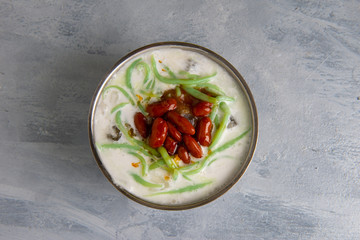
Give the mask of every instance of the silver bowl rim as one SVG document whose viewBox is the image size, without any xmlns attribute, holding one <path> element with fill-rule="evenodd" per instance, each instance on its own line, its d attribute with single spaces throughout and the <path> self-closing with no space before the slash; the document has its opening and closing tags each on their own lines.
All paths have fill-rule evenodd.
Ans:
<svg viewBox="0 0 360 240">
<path fill-rule="evenodd" d="M 116 62 L 111 69 L 107 72 L 98 85 L 91 101 L 88 119 L 88 133 L 91 150 L 99 168 L 111 184 L 119 191 L 132 200 L 145 206 L 162 210 L 183 210 L 190 209 L 208 204 L 221 196 L 229 190 L 242 177 L 249 165 L 254 155 L 258 138 L 258 116 L 254 98 L 246 82 L 240 73 L 225 59 L 216 53 L 204 47 L 195 44 L 183 42 L 170 41 L 168 42 L 157 42 L 139 48 L 129 53 Z M 199 201 L 194 202 L 181 205 L 167 205 L 154 203 L 143 199 L 129 192 L 125 189 L 115 184 L 112 180 L 111 176 L 102 163 L 95 146 L 93 135 L 93 122 L 95 110 L 99 96 L 103 88 L 120 66 L 142 52 L 147 51 L 153 48 L 162 48 L 165 47 L 173 47 L 197 52 L 215 61 L 227 70 L 239 84 L 247 98 L 252 118 L 252 132 L 251 141 L 247 156 L 240 169 L 226 185 L 210 196 Z"/>
</svg>

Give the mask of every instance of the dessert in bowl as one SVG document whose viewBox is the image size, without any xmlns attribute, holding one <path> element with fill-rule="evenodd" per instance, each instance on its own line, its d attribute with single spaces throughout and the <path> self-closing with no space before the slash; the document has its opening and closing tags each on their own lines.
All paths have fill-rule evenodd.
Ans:
<svg viewBox="0 0 360 240">
<path fill-rule="evenodd" d="M 89 129 L 90 143 L 99 167 L 114 186 L 130 198 L 149 207 L 172 210 L 188 209 L 205 204 L 220 196 L 234 185 L 245 171 L 250 162 L 255 150 L 258 129 L 256 107 L 250 91 L 243 78 L 226 60 L 209 50 L 193 44 L 174 42 L 152 44 L 134 51 L 120 60 L 100 84 L 94 96 L 89 116 Z"/>
</svg>

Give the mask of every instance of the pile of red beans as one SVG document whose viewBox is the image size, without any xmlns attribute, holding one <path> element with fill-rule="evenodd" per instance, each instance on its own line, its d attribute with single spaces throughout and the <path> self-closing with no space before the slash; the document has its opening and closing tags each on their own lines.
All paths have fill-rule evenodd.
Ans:
<svg viewBox="0 0 360 240">
<path fill-rule="evenodd" d="M 196 158 L 200 158 L 204 155 L 200 145 L 207 147 L 210 145 L 211 141 L 212 122 L 208 116 L 211 111 L 212 104 L 208 102 L 203 102 L 183 94 L 179 97 L 174 96 L 176 95 L 169 93 L 168 97 L 158 102 L 152 103 L 145 108 L 151 118 L 151 119 L 147 119 L 143 114 L 139 112 L 135 114 L 134 119 L 135 126 L 140 134 L 144 139 L 148 139 L 148 143 L 151 147 L 156 148 L 164 146 L 170 156 L 177 153 L 178 157 L 186 164 L 190 163 L 190 154 Z M 189 120 L 189 115 L 196 122 L 196 129 Z M 181 116 L 186 114 L 187 118 L 183 116 Z"/>
</svg>

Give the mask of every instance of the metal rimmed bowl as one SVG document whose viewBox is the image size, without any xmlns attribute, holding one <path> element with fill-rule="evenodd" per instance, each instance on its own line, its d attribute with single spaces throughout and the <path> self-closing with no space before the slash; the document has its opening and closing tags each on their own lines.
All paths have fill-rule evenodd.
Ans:
<svg viewBox="0 0 360 240">
<path fill-rule="evenodd" d="M 91 103 L 88 120 L 88 129 L 90 144 L 93 154 L 98 165 L 101 170 L 106 177 L 115 188 L 134 201 L 149 207 L 164 210 L 183 210 L 201 206 L 210 202 L 221 196 L 227 191 L 239 180 L 246 170 L 250 163 L 255 151 L 258 135 L 258 119 L 256 107 L 252 94 L 246 82 L 240 74 L 230 63 L 220 56 L 212 51 L 200 46 L 188 43 L 180 42 L 159 42 L 142 47 L 128 54 L 116 63 L 100 82 L 96 90 Z M 94 120 L 96 108 L 103 89 L 105 86 L 119 69 L 127 63 L 145 52 L 163 48 L 173 48 L 196 52 L 212 60 L 218 64 L 228 72 L 232 78 L 235 79 L 242 90 L 248 103 L 250 114 L 252 127 L 251 136 L 251 141 L 244 161 L 236 173 L 223 187 L 207 197 L 198 201 L 181 205 L 164 205 L 148 201 L 132 194 L 124 188 L 114 183 L 110 174 L 106 169 L 102 162 L 98 152 L 96 148 L 94 136 Z"/>
</svg>

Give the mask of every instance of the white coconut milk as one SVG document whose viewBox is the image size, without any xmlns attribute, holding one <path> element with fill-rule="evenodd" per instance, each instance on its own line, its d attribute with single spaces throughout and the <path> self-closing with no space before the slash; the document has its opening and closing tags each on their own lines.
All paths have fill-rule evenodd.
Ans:
<svg viewBox="0 0 360 240">
<path fill-rule="evenodd" d="M 104 166 L 111 176 L 114 183 L 140 198 L 156 203 L 166 205 L 180 205 L 195 202 L 210 196 L 229 183 L 242 165 L 249 151 L 251 132 L 231 147 L 213 156 L 215 160 L 200 173 L 189 176 L 190 180 L 185 178 L 180 173 L 176 181 L 167 171 L 160 168 L 149 171 L 147 176 L 142 176 L 144 180 L 153 183 L 163 184 L 164 188 L 151 188 L 141 185 L 131 177 L 129 173 L 135 173 L 141 176 L 141 165 L 134 168 L 139 161 L 135 156 L 128 154 L 128 149 L 105 149 L 97 148 L 98 154 Z M 125 72 L 132 62 L 140 58 L 151 66 L 151 54 L 156 58 L 157 68 L 161 75 L 169 77 L 163 70 L 162 66 L 167 65 L 175 74 L 185 70 L 192 74 L 204 76 L 217 72 L 216 76 L 208 82 L 218 86 L 229 96 L 236 100 L 228 103 L 232 115 L 237 123 L 234 127 L 226 129 L 220 141 L 217 145 L 218 146 L 238 136 L 251 127 L 251 118 L 248 102 L 239 84 L 219 65 L 203 55 L 190 51 L 167 47 L 168 48 L 147 51 L 132 58 L 117 70 L 105 86 L 117 85 L 122 87 L 129 92 L 125 84 Z M 110 89 L 100 97 L 95 109 L 93 135 L 97 146 L 107 143 L 115 143 L 106 135 L 115 131 L 111 128 L 116 125 L 115 120 L 115 113 L 109 113 L 113 107 L 128 100 L 121 92 L 115 89 Z M 145 89 L 143 82 L 145 72 L 141 69 L 134 69 L 132 76 L 132 85 L 136 92 L 145 100 L 146 96 L 140 93 L 140 89 Z M 134 115 L 140 109 L 128 103 L 122 110 L 122 122 L 130 124 L 135 130 Z M 181 193 L 152 196 L 153 193 L 179 189 L 187 186 L 212 181 L 209 185 L 194 191 Z M 160 94 L 168 89 L 172 89 L 176 85 L 165 84 L 156 79 L 155 90 Z M 129 143 L 123 135 L 116 143 Z M 150 157 L 143 156 L 150 166 L 151 162 Z M 204 158 L 208 149 L 203 147 Z M 160 99 L 152 98 L 150 102 L 157 101 Z M 193 161 L 200 161 L 201 159 L 192 158 Z M 219 111 L 220 120 L 223 114 Z M 150 78 L 154 78 L 153 73 Z"/>
</svg>

